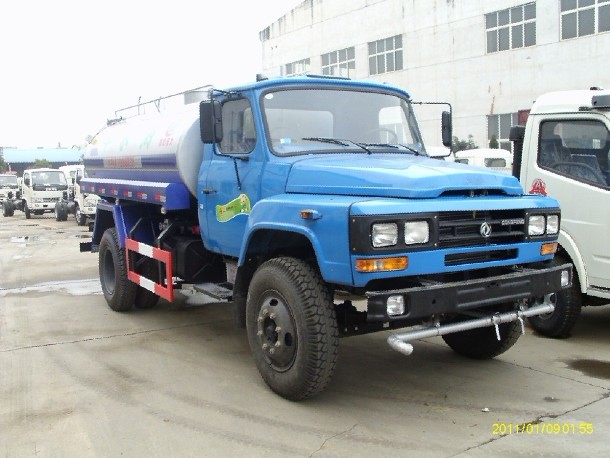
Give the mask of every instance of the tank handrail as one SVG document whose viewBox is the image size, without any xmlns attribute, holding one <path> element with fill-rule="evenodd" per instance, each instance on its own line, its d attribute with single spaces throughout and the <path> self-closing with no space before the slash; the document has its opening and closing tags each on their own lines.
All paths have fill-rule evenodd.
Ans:
<svg viewBox="0 0 610 458">
<path fill-rule="evenodd" d="M 141 103 L 139 99 L 137 104 L 121 108 L 115 111 L 115 116 L 119 117 L 118 112 L 124 111 L 135 108 L 139 108 L 148 104 L 154 104 L 159 112 L 159 105 L 161 100 L 165 100 L 170 98 L 186 94 L 186 93 L 193 92 L 208 88 L 213 88 L 214 85 L 208 84 L 203 86 L 202 86 L 165 96 L 161 96 L 157 98 Z"/>
</svg>

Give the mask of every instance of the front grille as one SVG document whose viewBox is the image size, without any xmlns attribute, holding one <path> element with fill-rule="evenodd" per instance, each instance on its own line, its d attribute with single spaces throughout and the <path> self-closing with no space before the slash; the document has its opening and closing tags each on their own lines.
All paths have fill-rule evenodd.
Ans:
<svg viewBox="0 0 610 458">
<path fill-rule="evenodd" d="M 453 266 L 467 264 L 514 259 L 517 257 L 517 249 L 508 249 L 506 250 L 499 250 L 465 253 L 451 254 L 445 256 L 445 266 Z"/>
<path fill-rule="evenodd" d="M 467 211 L 447 212 L 439 214 L 439 247 L 444 248 L 479 246 L 486 246 L 494 244 L 519 243 L 525 241 L 525 210 L 486 210 L 484 211 Z M 491 227 L 491 232 L 487 238 L 481 232 L 485 222 Z"/>
</svg>

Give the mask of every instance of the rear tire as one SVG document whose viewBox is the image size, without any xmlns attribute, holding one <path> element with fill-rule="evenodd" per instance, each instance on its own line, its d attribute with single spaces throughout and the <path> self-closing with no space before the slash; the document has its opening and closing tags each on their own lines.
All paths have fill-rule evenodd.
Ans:
<svg viewBox="0 0 610 458">
<path fill-rule="evenodd" d="M 311 397 L 322 391 L 328 385 L 335 368 L 338 350 L 338 332 L 332 294 L 316 270 L 303 261 L 293 258 L 283 257 L 267 261 L 257 269 L 250 284 L 246 307 L 246 314 L 248 341 L 258 369 L 263 379 L 273 391 L 287 399 L 297 401 Z"/>
<path fill-rule="evenodd" d="M 514 345 L 521 335 L 521 325 L 519 321 L 507 323 L 499 324 L 500 340 L 497 339 L 495 327 L 484 327 L 456 333 L 444 335 L 442 337 L 446 344 L 457 353 L 468 358 L 484 360 L 493 358 L 505 352 Z M 511 311 L 516 309 L 513 304 L 508 304 L 499 311 Z M 461 316 L 449 322 L 456 322 L 465 321 L 469 318 Z"/>
<path fill-rule="evenodd" d="M 99 247 L 99 273 L 103 294 L 110 308 L 115 311 L 120 312 L 128 311 L 132 308 L 134 304 L 138 286 L 127 278 L 127 267 L 124 248 L 120 248 L 118 236 L 115 228 L 110 228 L 105 231 L 102 237 Z"/>
<path fill-rule="evenodd" d="M 555 309 L 552 313 L 544 315 L 539 315 L 528 319 L 530 326 L 538 333 L 544 336 L 554 338 L 564 338 L 569 337 L 574 326 L 581 312 L 582 304 L 582 297 L 580 289 L 580 283 L 574 270 L 572 285 L 567 289 L 562 290 L 552 295 L 551 299 L 555 305 Z M 560 256 L 556 256 L 553 260 L 553 265 L 560 265 L 570 262 Z"/>
</svg>

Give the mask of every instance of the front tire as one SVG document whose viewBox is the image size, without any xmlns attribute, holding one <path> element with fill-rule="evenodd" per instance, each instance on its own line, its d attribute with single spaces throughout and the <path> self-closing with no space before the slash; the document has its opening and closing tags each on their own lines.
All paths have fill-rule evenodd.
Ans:
<svg viewBox="0 0 610 458">
<path fill-rule="evenodd" d="M 99 273 L 103 294 L 110 308 L 115 311 L 120 312 L 128 311 L 133 307 L 138 286 L 127 278 L 127 266 L 124 248 L 120 248 L 118 236 L 115 228 L 110 228 L 105 231 L 100 242 L 99 249 Z"/>
<path fill-rule="evenodd" d="M 247 335 L 256 365 L 262 377 L 272 390 L 286 399 L 297 401 L 312 397 L 325 389 L 331 379 L 336 364 L 338 348 L 338 332 L 332 294 L 316 270 L 303 261 L 293 258 L 283 257 L 267 261 L 256 270 L 249 288 L 246 309 Z"/>
<path fill-rule="evenodd" d="M 555 310 L 549 314 L 532 317 L 528 319 L 530 326 L 538 333 L 544 336 L 554 338 L 564 338 L 569 337 L 574 326 L 581 312 L 582 304 L 582 297 L 580 289 L 580 283 L 576 274 L 574 274 L 572 284 L 569 288 L 560 291 L 553 294 L 551 298 L 555 306 Z M 569 262 L 560 256 L 556 256 L 553 260 L 553 265 L 561 265 Z"/>
<path fill-rule="evenodd" d="M 76 203 L 75 214 L 75 219 L 78 226 L 84 226 L 86 223 L 87 218 L 86 215 L 81 212 L 80 206 Z"/>
<path fill-rule="evenodd" d="M 24 211 L 26 219 L 30 219 L 31 217 L 31 213 L 29 207 L 27 203 L 27 201 L 25 201 L 24 204 Z"/>
<path fill-rule="evenodd" d="M 495 327 L 484 327 L 441 336 L 445 342 L 452 350 L 461 355 L 470 358 L 483 360 L 493 358 L 505 352 L 514 345 L 521 335 L 521 325 L 519 321 L 507 323 L 499 324 L 500 341 L 497 337 Z M 514 304 L 507 304 L 498 311 L 505 312 L 515 310 Z M 467 320 L 469 317 L 459 317 L 451 321 L 453 323 Z"/>
</svg>

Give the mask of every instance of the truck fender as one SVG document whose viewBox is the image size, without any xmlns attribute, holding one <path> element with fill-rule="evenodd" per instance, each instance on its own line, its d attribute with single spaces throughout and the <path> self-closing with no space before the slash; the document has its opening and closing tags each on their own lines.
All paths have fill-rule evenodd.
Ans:
<svg viewBox="0 0 610 458">
<path fill-rule="evenodd" d="M 578 277 L 580 283 L 581 293 L 586 294 L 588 287 L 588 280 L 586 272 L 586 267 L 580 252 L 576 243 L 572 237 L 561 228 L 559 238 L 560 252 L 563 251 L 573 265 Z"/>
<path fill-rule="evenodd" d="M 152 245 L 154 244 L 155 237 L 153 220 L 155 212 L 152 206 L 142 205 L 125 205 L 118 203 L 114 204 L 106 201 L 99 201 L 97 207 L 96 216 L 92 241 L 92 247 L 98 246 L 105 231 L 112 227 L 116 227 L 120 247 L 125 248 L 125 238 L 128 237 L 132 230 L 138 223 L 136 234 L 132 237 L 137 241 Z M 139 224 L 142 219 L 150 222 L 150 224 Z"/>
<path fill-rule="evenodd" d="M 348 220 L 349 204 L 332 202 L 313 196 L 308 196 L 284 198 L 278 195 L 274 198 L 259 201 L 253 208 L 245 228 L 243 240 L 238 259 L 238 267 L 243 266 L 247 259 L 254 254 L 260 255 L 274 250 L 274 244 L 287 247 L 286 241 L 296 243 L 310 253 L 304 253 L 310 258 L 315 257 L 322 278 L 329 283 L 353 285 L 353 279 L 349 249 L 349 236 L 348 231 L 337 229 L 344 228 Z M 317 216 L 309 219 L 302 216 L 300 211 L 313 207 Z M 298 250 L 294 255 L 298 258 L 302 253 Z"/>
</svg>

